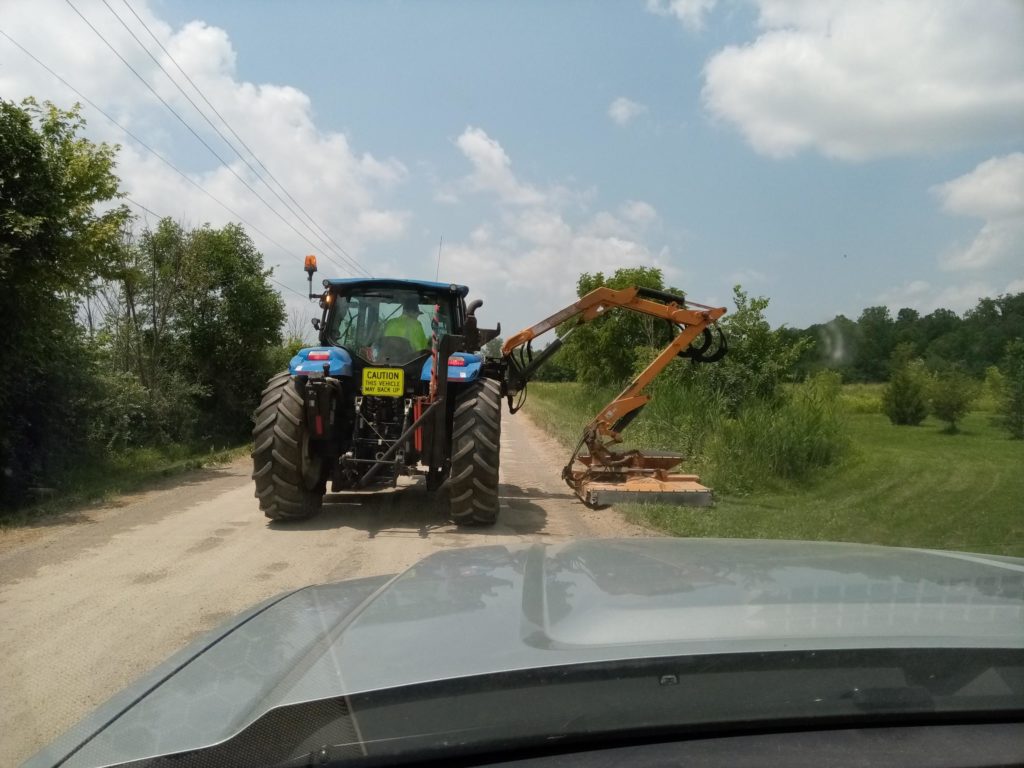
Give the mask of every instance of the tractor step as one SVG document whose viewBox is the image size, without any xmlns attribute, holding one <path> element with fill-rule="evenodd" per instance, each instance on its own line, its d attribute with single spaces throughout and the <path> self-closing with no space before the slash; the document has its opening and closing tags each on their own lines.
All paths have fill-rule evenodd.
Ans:
<svg viewBox="0 0 1024 768">
<path fill-rule="evenodd" d="M 679 454 L 631 451 L 621 454 L 612 454 L 609 464 L 597 463 L 587 454 L 576 457 L 587 468 L 582 470 L 572 470 L 566 479 L 576 494 L 587 506 L 598 507 L 618 503 L 652 503 L 703 507 L 712 505 L 712 490 L 700 484 L 698 475 L 669 472 L 685 458 Z"/>
</svg>

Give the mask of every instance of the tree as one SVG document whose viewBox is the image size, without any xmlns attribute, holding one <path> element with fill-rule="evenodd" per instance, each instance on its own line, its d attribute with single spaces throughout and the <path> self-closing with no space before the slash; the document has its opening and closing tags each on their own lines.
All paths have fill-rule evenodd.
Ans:
<svg viewBox="0 0 1024 768">
<path fill-rule="evenodd" d="M 1007 343 L 1001 366 L 1002 379 L 1001 394 L 998 409 L 997 422 L 1008 431 L 1012 439 L 1024 439 L 1024 339 L 1019 338 Z"/>
<path fill-rule="evenodd" d="M 600 386 L 622 383 L 631 376 L 637 357 L 637 349 L 645 347 L 661 347 L 669 343 L 671 331 L 666 324 L 653 318 L 624 310 L 615 310 L 583 326 L 575 326 L 574 321 L 569 321 L 556 331 L 561 338 L 572 332 L 559 355 L 564 356 L 564 364 L 575 371 L 579 381 Z M 601 272 L 581 274 L 577 284 L 577 295 L 581 297 L 596 288 L 603 286 L 620 289 L 634 285 L 661 290 L 666 290 L 661 269 L 645 267 L 619 268 L 608 277 Z M 675 289 L 668 289 L 675 293 L 682 293 Z"/>
<path fill-rule="evenodd" d="M 713 364 L 690 367 L 691 375 L 702 386 L 711 388 L 720 396 L 730 412 L 735 413 L 746 403 L 752 401 L 774 401 L 781 385 L 788 377 L 796 362 L 813 341 L 806 337 L 793 338 L 784 327 L 773 330 L 764 315 L 769 303 L 767 297 L 750 297 L 740 286 L 735 285 L 733 301 L 736 308 L 723 318 L 720 324 L 728 342 L 729 352 L 721 361 Z"/>
<path fill-rule="evenodd" d="M 118 181 L 113 172 L 116 147 L 94 143 L 78 136 L 85 125 L 77 107 L 69 111 L 27 100 L 20 105 L 0 100 L 0 322 L 5 340 L 0 346 L 0 369 L 5 373 L 0 395 L 0 503 L 20 501 L 29 486 L 53 479 L 84 450 L 96 362 L 75 319 L 79 296 L 89 292 L 97 279 L 108 276 L 128 213 L 123 205 L 97 212 L 97 205 L 118 199 Z"/>
<path fill-rule="evenodd" d="M 978 396 L 978 384 L 958 368 L 953 367 L 931 378 L 929 402 L 931 413 L 939 419 L 947 422 L 946 432 L 953 434 L 958 433 L 958 423 L 969 410 L 971 402 Z"/>
<path fill-rule="evenodd" d="M 862 378 L 871 381 L 884 381 L 889 377 L 888 361 L 896 342 L 896 327 L 890 315 L 888 308 L 883 306 L 866 307 L 857 321 L 859 340 L 853 363 L 855 369 Z"/>
<path fill-rule="evenodd" d="M 267 281 L 262 257 L 239 225 L 190 230 L 169 219 L 162 219 L 154 229 L 127 243 L 119 275 L 98 293 L 104 310 L 103 327 L 98 339 L 113 369 L 137 377 L 150 393 L 137 425 L 141 442 L 209 437 L 240 437 L 248 431 L 251 410 L 267 378 L 285 364 L 302 339 L 291 339 L 289 350 L 282 347 L 280 328 L 285 320 L 283 302 Z M 298 317 L 291 331 L 300 332 Z"/>
</svg>

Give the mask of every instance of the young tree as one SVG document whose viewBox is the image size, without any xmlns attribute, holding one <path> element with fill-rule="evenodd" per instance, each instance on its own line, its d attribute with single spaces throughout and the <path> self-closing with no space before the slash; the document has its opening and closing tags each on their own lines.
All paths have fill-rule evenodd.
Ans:
<svg viewBox="0 0 1024 768">
<path fill-rule="evenodd" d="M 782 383 L 789 378 L 795 363 L 814 341 L 807 337 L 792 337 L 785 328 L 772 329 L 764 314 L 770 300 L 765 297 L 750 297 L 740 286 L 735 285 L 733 298 L 734 308 L 719 322 L 727 339 L 729 352 L 720 362 L 689 368 L 700 386 L 710 387 L 733 414 L 750 401 L 774 401 L 777 397 Z"/>
<path fill-rule="evenodd" d="M 979 389 L 977 383 L 958 368 L 952 368 L 931 378 L 929 402 L 931 413 L 939 419 L 948 423 L 945 432 L 952 434 L 958 433 L 958 423 L 967 413 L 973 400 L 977 397 Z"/>
<path fill-rule="evenodd" d="M 997 422 L 1008 431 L 1012 439 L 1024 439 L 1024 339 L 1015 339 L 1007 344 L 1001 367 L 1002 378 L 1001 395 L 998 408 Z"/>
<path fill-rule="evenodd" d="M 285 318 L 284 301 L 266 279 L 271 272 L 264 267 L 263 258 L 241 226 L 231 223 L 217 230 L 207 226 L 185 233 L 181 270 L 181 288 L 172 299 L 171 322 L 177 368 L 205 388 L 206 394 L 199 404 L 206 416 L 209 432 L 235 436 L 247 435 L 251 427 L 249 417 L 276 362 L 271 351 L 282 343 L 280 330 Z"/>
<path fill-rule="evenodd" d="M 920 361 L 912 359 L 913 349 L 909 344 L 899 344 L 894 351 L 889 365 L 893 372 L 888 383 L 883 391 L 882 400 L 883 411 L 894 425 L 916 426 L 921 424 L 928 415 L 928 374 Z"/>
</svg>

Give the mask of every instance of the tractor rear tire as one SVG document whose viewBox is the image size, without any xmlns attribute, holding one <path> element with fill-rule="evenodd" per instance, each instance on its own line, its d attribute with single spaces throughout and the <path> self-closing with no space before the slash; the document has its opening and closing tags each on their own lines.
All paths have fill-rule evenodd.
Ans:
<svg viewBox="0 0 1024 768">
<path fill-rule="evenodd" d="M 461 526 L 475 526 L 494 525 L 499 512 L 499 498 L 498 494 L 501 418 L 501 392 L 499 383 L 490 379 L 482 379 L 467 386 L 457 397 L 453 419 L 451 472 L 448 484 L 450 493 L 450 520 Z"/>
<path fill-rule="evenodd" d="M 255 425 L 253 431 L 254 449 L 252 453 L 255 494 L 266 517 L 276 521 L 288 521 L 309 518 L 320 511 L 326 487 L 322 461 L 309 451 L 300 385 L 286 371 L 272 378 L 263 392 L 261 402 L 254 415 Z"/>
</svg>

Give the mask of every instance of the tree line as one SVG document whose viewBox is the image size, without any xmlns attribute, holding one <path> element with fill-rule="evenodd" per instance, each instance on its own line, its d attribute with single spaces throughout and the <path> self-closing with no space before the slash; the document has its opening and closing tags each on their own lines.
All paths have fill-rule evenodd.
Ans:
<svg viewBox="0 0 1024 768">
<path fill-rule="evenodd" d="M 270 284 L 263 258 L 241 226 L 187 228 L 166 218 L 150 230 L 138 232 L 115 173 L 117 147 L 83 138 L 85 123 L 77 107 L 68 111 L 29 99 L 19 104 L 0 100 L 0 366 L 5 383 L 0 388 L 0 509 L 30 501 L 36 488 L 59 484 L 71 468 L 134 447 L 177 443 L 238 442 L 249 433 L 252 407 L 270 373 L 282 367 L 281 328 L 285 317 L 283 301 Z"/>
<path fill-rule="evenodd" d="M 961 315 L 949 309 L 940 308 L 923 315 L 913 308 L 901 308 L 894 317 L 886 306 L 866 307 L 855 322 L 840 314 L 827 323 L 815 324 L 803 329 L 786 329 L 785 334 L 794 340 L 805 339 L 814 342 L 805 347 L 793 371 L 799 378 L 820 369 L 837 370 L 847 382 L 886 382 L 905 356 L 921 360 L 930 370 L 939 371 L 956 368 L 975 378 L 983 377 L 987 368 L 1001 364 L 1011 340 L 1024 338 L 1024 292 L 979 299 L 976 305 Z"/>
</svg>

